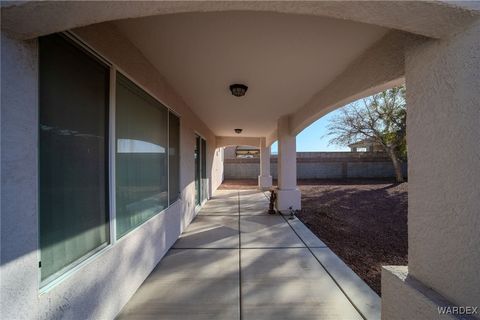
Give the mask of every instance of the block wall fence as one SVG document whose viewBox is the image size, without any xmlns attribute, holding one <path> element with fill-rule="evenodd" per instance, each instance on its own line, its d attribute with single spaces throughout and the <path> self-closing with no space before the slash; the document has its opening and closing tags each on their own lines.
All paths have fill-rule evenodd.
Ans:
<svg viewBox="0 0 480 320">
<path fill-rule="evenodd" d="M 395 174 L 393 166 L 388 156 L 382 153 L 363 153 L 341 152 L 297 152 L 297 179 L 338 179 L 361 178 L 394 178 Z M 224 179 L 256 179 L 260 171 L 260 161 L 258 158 L 244 159 L 229 159 L 226 157 L 224 164 Z M 271 164 L 271 174 L 274 179 L 277 179 L 277 155 L 272 155 L 270 160 Z M 402 169 L 405 177 L 407 177 L 407 163 L 402 163 Z"/>
</svg>

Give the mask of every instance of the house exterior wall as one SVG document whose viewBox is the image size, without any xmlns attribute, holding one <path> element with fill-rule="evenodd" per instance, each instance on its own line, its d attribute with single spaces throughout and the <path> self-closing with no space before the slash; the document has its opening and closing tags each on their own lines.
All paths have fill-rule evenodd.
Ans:
<svg viewBox="0 0 480 320">
<path fill-rule="evenodd" d="M 297 179 L 337 179 L 360 178 L 394 178 L 395 174 L 393 166 L 389 158 L 382 154 L 355 153 L 347 152 L 297 152 Z M 225 159 L 224 165 L 225 175 L 225 179 L 256 179 L 260 171 L 260 164 L 259 159 Z M 277 179 L 277 160 L 276 156 L 272 156 L 270 161 L 271 163 L 271 174 L 274 179 Z M 407 164 L 403 163 L 403 169 L 404 175 L 407 176 Z"/>
<path fill-rule="evenodd" d="M 1 39 L 1 154 L 1 251 L 1 279 L 0 306 L 3 317 L 8 318 L 20 317 L 21 312 L 25 314 L 25 319 L 29 316 L 37 316 L 39 308 L 37 303 L 38 289 L 39 277 L 37 249 L 38 245 L 38 206 L 37 195 L 38 191 L 37 172 L 37 127 L 38 110 L 37 85 L 36 81 L 38 73 L 37 56 L 37 41 L 16 41 L 8 38 L 2 32 Z"/>
<path fill-rule="evenodd" d="M 472 316 L 459 314 L 439 315 L 439 308 L 446 307 L 478 308 L 480 301 L 480 278 L 478 270 L 480 263 L 480 217 L 479 213 L 480 201 L 480 162 L 478 142 L 480 138 L 480 98 L 477 91 L 480 86 L 480 43 L 477 38 L 480 33 L 480 20 L 461 33 L 444 40 L 431 41 L 406 52 L 406 76 L 408 113 L 407 118 L 407 138 L 409 142 L 409 207 L 408 214 L 409 258 L 408 267 L 385 267 L 382 271 L 382 319 L 423 319 L 436 318 L 440 319 L 478 318 L 478 313 Z"/>
<path fill-rule="evenodd" d="M 430 319 L 453 320 L 459 320 L 459 316 L 450 314 L 439 315 L 438 307 L 443 308 L 451 306 L 451 303 L 434 291 L 424 285 L 420 282 L 408 276 L 408 266 L 389 266 L 382 269 L 382 299 L 385 299 L 392 303 L 382 303 L 382 310 L 381 308 L 382 319 L 403 319 L 407 320 L 414 319 Z"/>
<path fill-rule="evenodd" d="M 409 274 L 436 291 L 453 303 L 465 306 L 478 306 L 480 302 L 480 277 L 479 273 L 480 257 L 480 213 L 480 150 L 478 142 L 480 138 L 480 40 L 480 21 L 477 21 L 463 32 L 449 39 L 432 41 L 406 52 L 406 77 L 408 113 L 407 118 L 407 139 L 409 143 L 409 210 L 408 214 L 409 228 Z"/>
<path fill-rule="evenodd" d="M 1 72 L 1 233 L 1 302 L 2 317 L 6 319 L 107 319 L 115 317 L 185 228 L 195 216 L 194 157 L 195 133 L 202 135 L 207 140 L 207 167 L 210 195 L 223 180 L 223 158 L 221 149 L 216 149 L 215 137 L 132 44 L 127 41 L 108 24 L 77 30 L 77 34 L 88 44 L 160 100 L 181 116 L 180 143 L 180 176 L 181 198 L 167 209 L 152 218 L 70 272 L 54 285 L 40 291 L 39 261 L 38 191 L 38 40 L 24 41 L 12 39 L 2 33 Z"/>
</svg>

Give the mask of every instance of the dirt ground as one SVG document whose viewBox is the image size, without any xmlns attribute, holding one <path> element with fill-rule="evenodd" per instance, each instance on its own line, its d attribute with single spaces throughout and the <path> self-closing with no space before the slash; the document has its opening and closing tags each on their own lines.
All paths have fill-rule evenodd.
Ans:
<svg viewBox="0 0 480 320">
<path fill-rule="evenodd" d="M 341 181 L 308 180 L 297 182 L 302 192 L 302 211 L 297 214 L 298 218 L 316 234 L 333 251 L 374 290 L 381 295 L 381 265 L 407 265 L 407 204 L 408 198 L 407 183 L 397 184 L 393 181 L 383 180 L 359 180 Z M 257 181 L 253 180 L 229 180 L 222 184 L 221 189 L 255 189 Z"/>
</svg>

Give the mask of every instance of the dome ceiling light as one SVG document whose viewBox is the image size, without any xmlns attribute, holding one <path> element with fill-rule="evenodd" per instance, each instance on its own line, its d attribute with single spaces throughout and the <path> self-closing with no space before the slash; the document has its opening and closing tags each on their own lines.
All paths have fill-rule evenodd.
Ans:
<svg viewBox="0 0 480 320">
<path fill-rule="evenodd" d="M 240 134 L 243 130 L 244 129 L 236 128 L 238 129 L 234 129 L 235 133 Z"/>
<path fill-rule="evenodd" d="M 233 95 L 237 97 L 239 97 L 244 96 L 247 90 L 248 90 L 248 86 L 247 86 L 243 84 L 233 84 L 229 87 L 232 94 Z"/>
</svg>

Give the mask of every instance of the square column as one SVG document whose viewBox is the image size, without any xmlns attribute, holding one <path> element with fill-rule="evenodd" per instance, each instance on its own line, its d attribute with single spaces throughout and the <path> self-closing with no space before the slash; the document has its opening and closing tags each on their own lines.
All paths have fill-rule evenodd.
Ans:
<svg viewBox="0 0 480 320">
<path fill-rule="evenodd" d="M 260 174 L 258 177 L 258 188 L 261 190 L 269 190 L 272 186 L 272 177 L 270 173 L 270 146 L 267 147 L 265 138 L 262 138 L 260 142 Z"/>
<path fill-rule="evenodd" d="M 407 128 L 409 177 L 408 214 L 408 268 L 384 268 L 382 276 L 382 319 L 425 319 L 440 318 L 437 307 L 478 307 L 480 299 L 480 213 L 480 97 L 479 93 L 480 83 L 480 20 L 449 39 L 428 41 L 406 51 L 405 72 L 407 91 Z"/>
<path fill-rule="evenodd" d="M 290 207 L 294 210 L 301 210 L 301 195 L 300 191 L 297 187 L 296 158 L 296 136 L 290 133 L 289 122 L 288 116 L 283 116 L 278 121 L 278 163 L 277 167 L 278 173 L 278 180 L 277 201 L 276 206 L 278 210 L 287 215 Z"/>
</svg>

